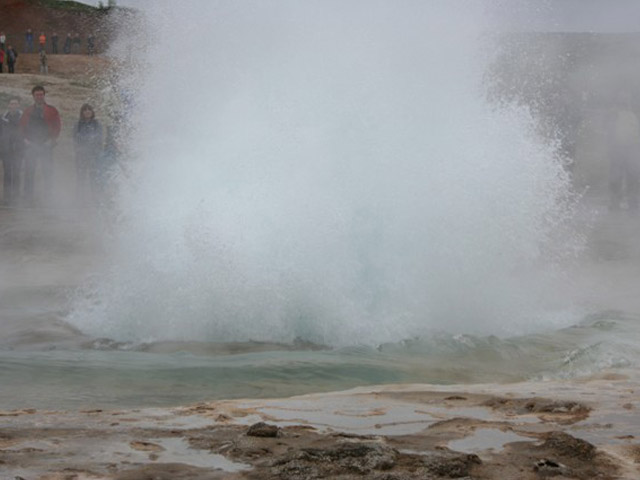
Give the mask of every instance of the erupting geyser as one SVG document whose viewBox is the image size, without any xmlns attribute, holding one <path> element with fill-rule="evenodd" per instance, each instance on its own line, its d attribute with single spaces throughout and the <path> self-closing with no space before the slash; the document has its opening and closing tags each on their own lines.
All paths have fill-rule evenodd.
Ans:
<svg viewBox="0 0 640 480">
<path fill-rule="evenodd" d="M 125 216 L 113 241 L 109 268 L 80 295 L 70 320 L 88 334 L 127 341 L 194 340 L 225 342 L 250 340 L 288 342 L 298 338 L 327 345 L 374 344 L 423 335 L 435 329 L 474 333 L 522 332 L 548 321 L 544 285 L 553 275 L 548 251 L 557 252 L 553 233 L 568 218 L 569 182 L 552 144 L 536 137 L 533 121 L 524 109 L 489 104 L 482 84 L 492 49 L 480 2 L 433 1 L 243 1 L 190 2 L 187 9 L 168 2 L 150 14 L 153 43 L 146 52 L 133 123 L 140 126 L 133 137 L 132 174 L 124 181 L 118 203 Z"/>
</svg>

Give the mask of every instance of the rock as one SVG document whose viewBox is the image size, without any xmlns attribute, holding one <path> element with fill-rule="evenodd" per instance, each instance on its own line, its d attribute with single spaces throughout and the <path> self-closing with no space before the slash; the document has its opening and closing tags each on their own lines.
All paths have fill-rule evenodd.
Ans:
<svg viewBox="0 0 640 480">
<path fill-rule="evenodd" d="M 536 413 L 574 414 L 583 413 L 588 413 L 590 409 L 584 405 L 573 401 L 557 401 L 538 399 L 531 399 L 524 406 L 527 412 Z"/>
<path fill-rule="evenodd" d="M 577 458 L 581 460 L 592 460 L 596 453 L 596 448 L 590 443 L 572 436 L 566 433 L 559 431 L 554 431 L 549 434 L 546 440 L 541 446 L 541 448 L 551 451 L 556 455 L 571 458 Z"/>
<path fill-rule="evenodd" d="M 384 473 L 373 476 L 371 480 L 415 480 L 416 477 L 403 474 L 389 473 Z"/>
<path fill-rule="evenodd" d="M 246 433 L 247 436 L 262 437 L 274 438 L 278 436 L 280 428 L 274 425 L 270 425 L 263 422 L 259 422 L 250 426 Z"/>
<path fill-rule="evenodd" d="M 306 448 L 289 453 L 282 458 L 276 460 L 273 464 L 273 472 L 286 478 L 329 478 L 339 473 L 349 472 L 367 476 L 376 470 L 389 470 L 395 466 L 397 454 L 396 450 L 383 444 L 371 442 L 345 442 L 329 448 Z"/>
<path fill-rule="evenodd" d="M 482 464 L 480 458 L 474 454 L 469 454 L 453 452 L 452 453 L 438 454 L 432 455 L 423 460 L 428 471 L 433 474 L 450 478 L 468 477 L 473 466 Z"/>
<path fill-rule="evenodd" d="M 577 417 L 583 417 L 589 414 L 591 409 L 587 406 L 578 402 L 573 401 L 555 400 L 550 400 L 542 398 L 503 398 L 495 397 L 485 401 L 483 405 L 499 410 L 520 415 L 525 414 L 549 414 L 561 416 L 566 415 Z"/>
<path fill-rule="evenodd" d="M 140 451 L 157 452 L 166 450 L 161 446 L 152 442 L 140 441 L 131 441 L 129 444 L 132 449 Z"/>
<path fill-rule="evenodd" d="M 533 469 L 539 475 L 543 477 L 550 477 L 562 475 L 567 475 L 571 473 L 568 468 L 560 463 L 552 460 L 546 459 L 541 459 L 536 462 Z"/>
</svg>

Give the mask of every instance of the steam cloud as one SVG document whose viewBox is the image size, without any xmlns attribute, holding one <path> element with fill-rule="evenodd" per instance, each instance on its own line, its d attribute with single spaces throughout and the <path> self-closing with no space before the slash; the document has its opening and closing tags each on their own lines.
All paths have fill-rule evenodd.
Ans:
<svg viewBox="0 0 640 480">
<path fill-rule="evenodd" d="M 122 340 L 291 341 L 297 338 L 328 345 L 373 344 L 426 334 L 434 329 L 480 333 L 523 332 L 548 322 L 544 300 L 558 252 L 556 233 L 569 214 L 569 180 L 557 157 L 555 144 L 539 138 L 526 108 L 493 106 L 487 102 L 482 81 L 492 48 L 486 36 L 486 10 L 476 2 L 412 1 L 405 2 L 369 1 L 248 1 L 239 2 L 190 2 L 188 8 L 165 2 L 151 14 L 152 38 L 137 99 L 134 171 L 122 189 L 120 207 L 127 214 L 114 240 L 110 269 L 80 294 L 71 321 L 90 334 Z M 576 239 L 564 237 L 562 244 L 570 250 Z"/>
</svg>

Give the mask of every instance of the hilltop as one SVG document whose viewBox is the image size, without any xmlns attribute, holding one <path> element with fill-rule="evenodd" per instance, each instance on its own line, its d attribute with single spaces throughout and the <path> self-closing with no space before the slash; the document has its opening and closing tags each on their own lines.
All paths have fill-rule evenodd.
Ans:
<svg viewBox="0 0 640 480">
<path fill-rule="evenodd" d="M 33 31 L 36 39 L 40 32 L 44 32 L 47 36 L 47 51 L 51 52 L 49 40 L 53 32 L 58 33 L 59 41 L 60 50 L 67 33 L 78 33 L 83 41 L 82 46 L 82 52 L 86 51 L 85 39 L 91 32 L 96 38 L 96 52 L 104 52 L 115 35 L 115 25 L 125 17 L 135 16 L 138 11 L 122 7 L 100 8 L 70 0 L 3 0 L 0 4 L 0 10 L 1 28 L 7 36 L 7 42 L 17 48 L 20 53 L 24 51 L 24 33 L 29 28 Z"/>
</svg>

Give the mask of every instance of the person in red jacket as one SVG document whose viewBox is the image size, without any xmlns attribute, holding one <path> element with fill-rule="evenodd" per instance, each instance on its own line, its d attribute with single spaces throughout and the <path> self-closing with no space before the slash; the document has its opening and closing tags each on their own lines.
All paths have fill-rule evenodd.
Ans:
<svg viewBox="0 0 640 480">
<path fill-rule="evenodd" d="M 45 102 L 45 88 L 39 85 L 32 89 L 34 104 L 25 110 L 20 121 L 20 131 L 25 143 L 24 160 L 24 196 L 28 205 L 34 205 L 34 183 L 36 170 L 39 166 L 42 173 L 43 195 L 46 200 L 50 199 L 53 170 L 53 151 L 61 130 L 61 120 L 58 110 Z"/>
</svg>

